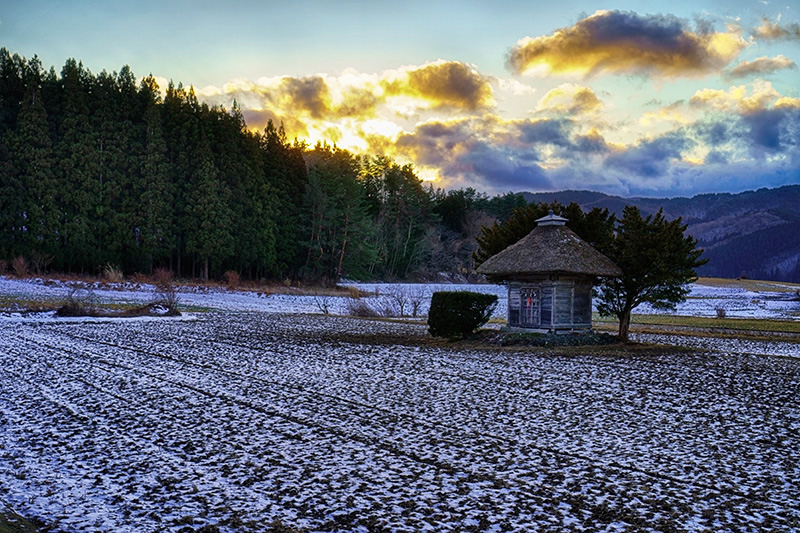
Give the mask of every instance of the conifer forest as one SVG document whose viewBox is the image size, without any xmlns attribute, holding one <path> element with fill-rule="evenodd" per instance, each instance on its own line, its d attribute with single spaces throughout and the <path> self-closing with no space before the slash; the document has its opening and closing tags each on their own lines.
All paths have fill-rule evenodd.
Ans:
<svg viewBox="0 0 800 533">
<path fill-rule="evenodd" d="M 167 268 L 184 277 L 214 278 L 231 269 L 250 279 L 300 279 L 331 284 L 346 276 L 356 279 L 405 279 L 430 272 L 470 272 L 480 226 L 508 217 L 513 209 L 526 204 L 521 195 L 509 193 L 491 198 L 470 188 L 445 192 L 424 184 L 411 165 L 402 165 L 383 155 L 357 155 L 327 144 L 312 146 L 286 138 L 282 126 L 270 122 L 262 132 L 250 131 L 235 101 L 231 109 L 208 106 L 197 99 L 192 89 L 170 82 L 164 94 L 151 75 L 139 80 L 127 66 L 118 72 L 93 74 L 72 58 L 60 70 L 45 70 L 37 57 L 26 59 L 0 49 L 0 260 L 25 257 L 37 273 L 53 271 L 90 275 L 111 264 L 127 274 L 152 272 L 154 268 Z"/>
</svg>

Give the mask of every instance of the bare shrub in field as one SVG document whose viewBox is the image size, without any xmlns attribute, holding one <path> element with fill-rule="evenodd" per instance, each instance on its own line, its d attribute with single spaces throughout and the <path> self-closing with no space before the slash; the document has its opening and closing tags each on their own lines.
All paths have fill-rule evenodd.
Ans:
<svg viewBox="0 0 800 533">
<path fill-rule="evenodd" d="M 176 307 L 178 299 L 177 292 L 173 279 L 173 274 L 171 270 L 160 268 L 154 270 L 153 278 L 156 289 L 157 302 L 167 308 L 169 314 L 178 314 Z"/>
<path fill-rule="evenodd" d="M 420 315 L 423 302 L 429 297 L 427 288 L 423 286 L 413 286 L 408 289 L 409 298 L 409 302 L 411 309 L 412 317 L 416 318 Z"/>
<path fill-rule="evenodd" d="M 347 315 L 359 317 L 376 317 L 381 316 L 381 312 L 371 305 L 369 301 L 365 299 L 349 297 L 346 303 Z"/>
<path fill-rule="evenodd" d="M 31 265 L 33 269 L 37 276 L 43 275 L 53 259 L 52 255 L 39 252 L 32 252 L 31 257 Z"/>
<path fill-rule="evenodd" d="M 385 316 L 396 316 L 405 317 L 410 315 L 415 318 L 419 316 L 422 305 L 427 296 L 426 288 L 422 286 L 396 286 L 388 291 L 387 296 L 392 304 L 386 307 L 391 307 L 394 314 Z"/>
<path fill-rule="evenodd" d="M 27 277 L 29 274 L 29 266 L 27 260 L 22 256 L 16 256 L 12 261 L 11 267 L 16 277 L 21 278 Z"/>
<path fill-rule="evenodd" d="M 315 304 L 322 314 L 326 315 L 330 315 L 330 308 L 331 304 L 330 300 L 330 296 L 322 294 L 315 294 L 313 297 Z"/>
<path fill-rule="evenodd" d="M 223 279 L 227 286 L 228 290 L 232 291 L 237 289 L 239 285 L 240 281 L 240 277 L 237 272 L 232 270 L 227 270 L 223 275 Z"/>
<path fill-rule="evenodd" d="M 720 306 L 716 306 L 718 307 L 715 307 L 716 317 L 722 319 L 722 318 L 726 318 L 727 314 L 726 309 Z"/>
<path fill-rule="evenodd" d="M 139 284 L 139 285 L 149 283 L 152 281 L 151 277 L 144 274 L 140 272 L 135 272 L 132 277 L 134 283 Z"/>
<path fill-rule="evenodd" d="M 96 304 L 96 299 L 93 292 L 89 290 L 73 287 L 70 292 L 65 301 L 56 312 L 57 316 L 68 317 L 93 316 L 97 316 L 98 312 Z"/>
<path fill-rule="evenodd" d="M 115 265 L 111 263 L 107 263 L 102 267 L 103 278 L 106 282 L 111 283 L 118 283 L 122 282 L 124 278 L 123 273 L 121 269 Z"/>
<path fill-rule="evenodd" d="M 387 292 L 387 296 L 392 303 L 395 310 L 395 314 L 399 314 L 400 317 L 405 316 L 405 310 L 408 303 L 408 295 L 404 287 L 393 287 Z"/>
</svg>

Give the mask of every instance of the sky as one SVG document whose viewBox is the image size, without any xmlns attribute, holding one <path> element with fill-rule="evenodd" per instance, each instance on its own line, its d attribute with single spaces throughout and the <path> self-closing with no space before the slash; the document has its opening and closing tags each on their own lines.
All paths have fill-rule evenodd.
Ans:
<svg viewBox="0 0 800 533">
<path fill-rule="evenodd" d="M 412 163 L 420 177 L 444 189 L 471 187 L 488 194 L 523 191 L 591 190 L 624 196 L 674 197 L 800 184 L 800 4 L 799 0 L 594 1 L 381 1 L 179 1 L 5 0 L 0 6 L 0 46 L 59 70 L 72 57 L 94 73 L 118 71 L 127 64 L 138 77 L 153 75 L 164 90 L 170 80 L 193 88 L 200 101 L 230 109 L 235 99 L 251 129 L 262 131 L 269 119 L 284 126 L 289 138 L 314 144 L 321 140 L 359 154 L 388 155 L 401 164 Z"/>
</svg>

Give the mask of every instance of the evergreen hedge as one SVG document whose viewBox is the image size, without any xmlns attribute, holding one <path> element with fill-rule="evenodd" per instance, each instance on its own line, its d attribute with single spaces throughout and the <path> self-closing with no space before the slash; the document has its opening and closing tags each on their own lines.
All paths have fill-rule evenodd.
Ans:
<svg viewBox="0 0 800 533">
<path fill-rule="evenodd" d="M 494 295 L 464 291 L 442 291 L 433 293 L 428 316 L 429 331 L 433 336 L 454 339 L 464 338 L 472 334 L 489 320 L 497 304 L 498 298 Z"/>
</svg>

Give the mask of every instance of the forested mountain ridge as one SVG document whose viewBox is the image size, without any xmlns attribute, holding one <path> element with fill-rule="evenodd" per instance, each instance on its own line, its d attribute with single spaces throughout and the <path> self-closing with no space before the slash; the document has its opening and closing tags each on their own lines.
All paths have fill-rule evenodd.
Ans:
<svg viewBox="0 0 800 533">
<path fill-rule="evenodd" d="M 688 198 L 625 198 L 587 191 L 565 191 L 554 193 L 523 193 L 528 202 L 550 202 L 556 200 L 562 203 L 576 202 L 585 210 L 595 207 L 606 208 L 620 216 L 625 205 L 637 205 L 644 214 L 656 213 L 660 207 L 668 219 L 680 218 L 688 225 L 687 233 L 698 239 L 698 246 L 705 250 L 703 257 L 709 259 L 708 263 L 697 270 L 703 276 L 732 278 L 744 276 L 757 279 L 800 282 L 800 185 L 790 185 L 773 189 L 762 189 L 735 194 L 729 193 L 703 194 Z"/>
</svg>

